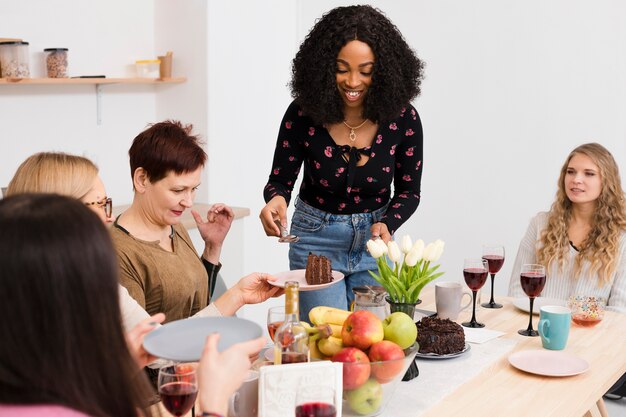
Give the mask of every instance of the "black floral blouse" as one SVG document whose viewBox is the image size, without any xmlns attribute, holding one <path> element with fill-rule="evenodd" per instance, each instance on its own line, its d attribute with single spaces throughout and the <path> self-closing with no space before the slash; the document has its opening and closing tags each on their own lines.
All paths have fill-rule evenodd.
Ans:
<svg viewBox="0 0 626 417">
<path fill-rule="evenodd" d="M 397 119 L 386 123 L 380 123 L 376 138 L 370 147 L 358 149 L 346 145 L 340 146 L 336 144 L 326 129 L 321 125 L 315 125 L 311 118 L 307 117 L 296 103 L 292 102 L 284 116 L 279 133 L 269 180 L 264 190 L 264 197 L 266 202 L 278 195 L 284 196 L 288 204 L 301 166 L 304 161 L 304 176 L 298 196 L 306 203 L 323 211 L 336 214 L 350 214 L 371 212 L 389 203 L 388 209 L 382 219 L 392 234 L 415 212 L 420 200 L 420 188 L 422 168 L 423 134 L 419 115 L 413 106 L 408 105 Z M 368 155 L 370 159 L 362 166 L 356 166 L 361 154 Z M 392 181 L 395 189 L 391 199 Z M 343 157 L 349 153 L 348 161 Z"/>
</svg>

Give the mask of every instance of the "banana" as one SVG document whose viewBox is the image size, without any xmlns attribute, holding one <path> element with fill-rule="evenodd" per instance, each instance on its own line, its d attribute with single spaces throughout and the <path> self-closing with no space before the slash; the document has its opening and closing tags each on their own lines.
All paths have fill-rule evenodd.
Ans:
<svg viewBox="0 0 626 417">
<path fill-rule="evenodd" d="M 321 352 L 318 347 L 318 335 L 315 335 L 309 338 L 309 346 L 310 358 L 313 359 L 326 359 L 326 358 Z"/>
<path fill-rule="evenodd" d="M 337 337 L 341 339 L 342 325 L 336 324 L 329 324 L 332 330 L 332 336 Z"/>
<path fill-rule="evenodd" d="M 342 339 L 332 336 L 326 339 L 322 339 L 318 341 L 318 345 L 319 351 L 323 354 L 328 356 L 332 356 L 339 352 L 343 348 L 343 344 Z"/>
<path fill-rule="evenodd" d="M 323 324 L 330 324 L 343 325 L 343 323 L 346 319 L 351 313 L 350 311 L 338 309 L 333 307 L 323 306 L 318 306 L 309 311 L 309 318 L 312 323 L 316 325 Z"/>
</svg>

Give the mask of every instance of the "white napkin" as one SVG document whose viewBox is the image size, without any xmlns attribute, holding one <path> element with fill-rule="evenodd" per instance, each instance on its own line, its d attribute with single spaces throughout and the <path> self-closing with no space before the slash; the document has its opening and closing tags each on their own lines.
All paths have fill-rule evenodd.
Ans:
<svg viewBox="0 0 626 417">
<path fill-rule="evenodd" d="M 258 417 L 290 417 L 294 416 L 296 391 L 302 386 L 321 385 L 335 388 L 335 405 L 338 417 L 342 415 L 342 390 L 343 364 L 326 361 L 287 364 L 261 367 L 259 379 L 259 400 Z"/>
<path fill-rule="evenodd" d="M 492 330 L 485 328 L 473 328 L 463 327 L 465 334 L 465 338 L 466 342 L 470 343 L 481 344 L 505 334 L 505 333 L 500 331 Z"/>
</svg>

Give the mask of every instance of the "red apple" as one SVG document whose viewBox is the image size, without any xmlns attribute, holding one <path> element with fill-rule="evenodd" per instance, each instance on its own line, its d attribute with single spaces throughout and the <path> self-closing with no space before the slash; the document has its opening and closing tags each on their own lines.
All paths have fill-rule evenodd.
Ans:
<svg viewBox="0 0 626 417">
<path fill-rule="evenodd" d="M 341 335 L 344 346 L 352 346 L 366 351 L 373 343 L 383 340 L 384 336 L 384 331 L 382 322 L 373 312 L 366 310 L 359 310 L 350 314 L 346 319 L 343 324 Z"/>
<path fill-rule="evenodd" d="M 371 372 L 378 382 L 383 383 L 389 382 L 402 371 L 404 364 L 403 360 L 405 357 L 404 352 L 400 346 L 393 342 L 385 340 L 372 344 L 369 351 L 369 358 L 371 362 L 381 362 L 386 361 L 383 363 L 371 363 Z"/>
<path fill-rule="evenodd" d="M 366 354 L 362 351 L 353 347 L 345 347 L 332 357 L 330 361 L 337 362 L 343 362 L 343 389 L 347 390 L 357 388 L 366 382 L 370 375 L 370 369 L 369 360 Z"/>
</svg>

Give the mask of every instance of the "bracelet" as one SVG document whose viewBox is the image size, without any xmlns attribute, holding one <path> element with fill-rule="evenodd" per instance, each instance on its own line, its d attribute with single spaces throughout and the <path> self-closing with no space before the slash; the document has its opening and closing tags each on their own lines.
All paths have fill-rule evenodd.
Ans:
<svg viewBox="0 0 626 417">
<path fill-rule="evenodd" d="M 200 417 L 224 417 L 223 415 L 213 412 L 209 412 L 205 411 L 200 414 Z"/>
</svg>

